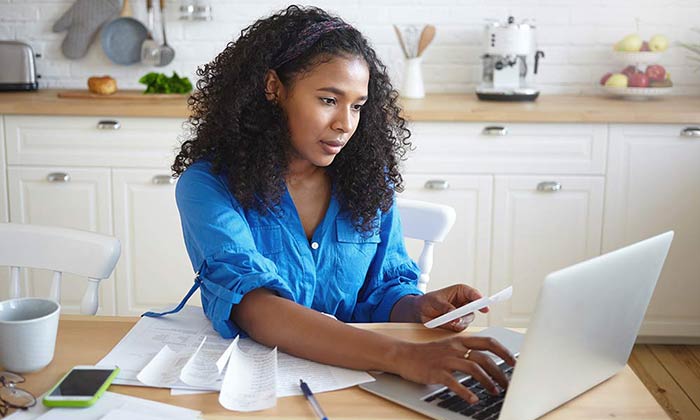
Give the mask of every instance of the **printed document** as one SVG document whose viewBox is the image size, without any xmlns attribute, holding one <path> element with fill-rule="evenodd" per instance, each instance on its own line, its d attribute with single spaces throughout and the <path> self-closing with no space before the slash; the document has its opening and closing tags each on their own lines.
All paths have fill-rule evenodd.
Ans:
<svg viewBox="0 0 700 420">
<path fill-rule="evenodd" d="M 219 401 L 225 408 L 238 411 L 250 411 L 270 408 L 276 404 L 276 398 L 293 395 L 302 395 L 299 385 L 299 379 L 303 379 L 312 386 L 316 393 L 346 388 L 375 380 L 366 372 L 326 365 L 295 357 L 264 346 L 249 338 L 232 340 L 221 338 L 199 307 L 186 307 L 178 313 L 159 318 L 142 317 L 132 329 L 99 364 L 120 366 L 121 372 L 112 383 L 118 384 L 170 388 L 181 392 L 199 390 L 220 391 Z"/>
</svg>

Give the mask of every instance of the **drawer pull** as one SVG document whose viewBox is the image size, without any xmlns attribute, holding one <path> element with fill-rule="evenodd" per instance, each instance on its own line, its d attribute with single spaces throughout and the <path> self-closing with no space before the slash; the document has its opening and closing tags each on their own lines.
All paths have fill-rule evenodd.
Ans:
<svg viewBox="0 0 700 420">
<path fill-rule="evenodd" d="M 493 136 L 504 136 L 508 134 L 508 130 L 507 127 L 501 126 L 487 126 L 482 130 L 482 134 L 484 135 Z"/>
<path fill-rule="evenodd" d="M 57 172 L 55 173 L 51 173 L 47 175 L 47 180 L 48 182 L 59 183 L 65 183 L 70 181 L 70 175 L 66 173 Z"/>
<path fill-rule="evenodd" d="M 560 183 L 555 181 L 543 181 L 545 182 L 541 182 L 537 185 L 537 189 L 538 191 L 549 192 L 555 192 L 561 190 L 562 187 Z"/>
<path fill-rule="evenodd" d="M 449 188 L 449 184 L 448 181 L 444 180 L 430 180 L 425 183 L 424 187 L 427 189 L 436 190 L 445 190 Z"/>
<path fill-rule="evenodd" d="M 97 129 L 106 130 L 116 130 L 120 129 L 121 125 L 119 121 L 113 120 L 100 120 L 97 124 Z"/>
<path fill-rule="evenodd" d="M 158 185 L 170 185 L 175 183 L 175 178 L 169 175 L 154 175 L 152 179 L 152 183 Z"/>
<path fill-rule="evenodd" d="M 683 129 L 680 133 L 681 137 L 700 137 L 700 127 L 688 127 Z"/>
</svg>

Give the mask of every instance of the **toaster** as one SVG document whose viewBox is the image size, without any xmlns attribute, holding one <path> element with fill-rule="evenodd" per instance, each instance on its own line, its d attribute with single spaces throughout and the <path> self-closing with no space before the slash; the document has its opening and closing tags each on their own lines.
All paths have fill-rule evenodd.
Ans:
<svg viewBox="0 0 700 420">
<path fill-rule="evenodd" d="M 15 41 L 0 40 L 0 91 L 29 91 L 38 89 L 37 77 L 35 65 L 35 55 L 31 47 L 26 43 Z"/>
</svg>

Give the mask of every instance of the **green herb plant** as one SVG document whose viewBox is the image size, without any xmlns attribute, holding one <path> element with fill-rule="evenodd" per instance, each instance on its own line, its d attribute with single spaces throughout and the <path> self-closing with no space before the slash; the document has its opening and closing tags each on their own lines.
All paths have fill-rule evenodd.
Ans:
<svg viewBox="0 0 700 420">
<path fill-rule="evenodd" d="M 187 77 L 180 77 L 175 71 L 171 77 L 169 77 L 163 73 L 151 72 L 146 74 L 139 79 L 139 83 L 146 85 L 146 89 L 143 94 L 185 94 L 191 92 L 193 88 L 192 84 Z"/>
</svg>

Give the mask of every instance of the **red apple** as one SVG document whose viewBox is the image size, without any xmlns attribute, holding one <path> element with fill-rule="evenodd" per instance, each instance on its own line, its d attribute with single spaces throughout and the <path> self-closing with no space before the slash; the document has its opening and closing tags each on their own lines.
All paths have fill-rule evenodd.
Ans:
<svg viewBox="0 0 700 420">
<path fill-rule="evenodd" d="M 660 65 L 651 65 L 646 68 L 645 73 L 651 81 L 662 81 L 665 79 L 666 71 L 664 67 Z"/>
<path fill-rule="evenodd" d="M 631 75 L 639 72 L 636 67 L 636 66 L 633 65 L 629 65 L 623 69 L 620 73 L 624 74 L 629 77 Z"/>
<path fill-rule="evenodd" d="M 649 78 L 646 74 L 642 73 L 634 73 L 628 77 L 628 87 L 648 87 L 650 82 Z"/>
<path fill-rule="evenodd" d="M 613 73 L 609 72 L 608 71 L 600 80 L 600 85 L 605 85 L 606 81 L 611 77 Z"/>
<path fill-rule="evenodd" d="M 649 46 L 649 42 L 645 41 L 644 41 L 641 46 L 640 51 L 651 51 Z"/>
</svg>

